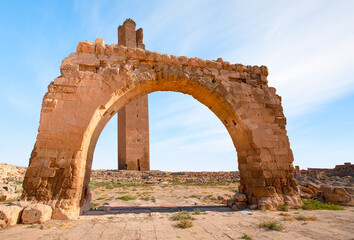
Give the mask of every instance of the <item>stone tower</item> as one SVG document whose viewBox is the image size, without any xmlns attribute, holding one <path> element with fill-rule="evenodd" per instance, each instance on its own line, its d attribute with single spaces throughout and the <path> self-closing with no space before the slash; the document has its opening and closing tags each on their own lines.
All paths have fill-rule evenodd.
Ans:
<svg viewBox="0 0 354 240">
<path fill-rule="evenodd" d="M 118 112 L 118 170 L 134 170 L 145 171 L 150 170 L 149 151 L 149 130 L 148 107 L 148 94 L 135 99 L 124 107 Z M 127 19 L 122 25 L 118 27 L 118 45 L 145 49 L 145 45 L 143 43 L 143 29 L 141 28 L 135 31 L 136 24 L 133 20 Z"/>
</svg>

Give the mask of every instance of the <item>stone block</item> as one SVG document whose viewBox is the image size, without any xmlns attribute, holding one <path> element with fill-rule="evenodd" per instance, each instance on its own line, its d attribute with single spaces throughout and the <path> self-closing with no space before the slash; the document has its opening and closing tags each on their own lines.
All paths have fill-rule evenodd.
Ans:
<svg viewBox="0 0 354 240">
<path fill-rule="evenodd" d="M 4 205 L 0 205 L 0 220 L 4 221 L 6 227 L 7 226 L 13 226 L 17 224 L 20 221 L 21 217 L 22 208 L 18 206 L 12 206 Z"/>
<path fill-rule="evenodd" d="M 22 223 L 26 224 L 41 223 L 45 222 L 51 219 L 52 215 L 52 209 L 50 206 L 37 203 L 39 204 L 31 204 L 24 209 L 22 215 Z"/>
<path fill-rule="evenodd" d="M 95 46 L 93 42 L 91 41 L 86 41 L 84 42 L 79 42 L 78 47 L 77 45 L 77 50 L 78 54 L 79 52 L 84 53 L 94 53 L 95 51 Z"/>
<path fill-rule="evenodd" d="M 234 201 L 241 202 L 247 202 L 247 196 L 245 194 L 239 193 L 237 193 L 232 197 L 236 200 Z"/>
<path fill-rule="evenodd" d="M 95 53 L 98 54 L 104 54 L 105 50 L 105 44 L 103 39 L 101 38 L 96 38 L 95 43 Z"/>
<path fill-rule="evenodd" d="M 233 207 L 232 206 L 236 201 L 233 199 L 229 199 L 226 201 L 226 205 L 229 207 Z"/>
<path fill-rule="evenodd" d="M 236 202 L 233 204 L 237 206 L 238 210 L 242 210 L 247 208 L 248 204 L 245 202 Z"/>
</svg>

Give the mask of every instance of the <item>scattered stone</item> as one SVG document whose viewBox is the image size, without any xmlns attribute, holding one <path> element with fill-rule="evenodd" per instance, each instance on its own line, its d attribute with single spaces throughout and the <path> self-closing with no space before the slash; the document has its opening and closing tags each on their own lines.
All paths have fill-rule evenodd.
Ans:
<svg viewBox="0 0 354 240">
<path fill-rule="evenodd" d="M 103 207 L 103 211 L 110 211 L 110 206 L 108 205 L 104 205 Z"/>
<path fill-rule="evenodd" d="M 249 206 L 249 209 L 254 210 L 258 209 L 258 205 L 257 204 L 253 204 Z"/>
<path fill-rule="evenodd" d="M 344 187 L 340 187 L 325 185 L 321 185 L 321 191 L 323 191 L 324 198 L 326 202 L 336 204 L 346 205 L 350 205 L 354 203 L 352 196 L 350 195 Z"/>
<path fill-rule="evenodd" d="M 22 208 L 17 206 L 0 205 L 0 220 L 2 220 L 5 222 L 3 223 L 0 223 L 0 225 L 4 225 L 4 223 L 5 223 L 5 226 L 2 227 L 11 226 L 13 226 L 17 224 L 20 221 Z"/>
<path fill-rule="evenodd" d="M 248 205 L 247 204 L 246 202 L 235 202 L 234 205 L 236 205 L 239 210 L 241 210 L 246 209 Z"/>
<path fill-rule="evenodd" d="M 234 196 L 235 201 L 240 202 L 247 202 L 247 196 L 244 194 L 238 193 L 237 192 Z"/>
<path fill-rule="evenodd" d="M 51 219 L 52 215 L 52 209 L 50 206 L 37 203 L 39 204 L 31 204 L 24 209 L 22 215 L 22 223 L 26 224 L 41 223 L 42 223 Z"/>
<path fill-rule="evenodd" d="M 232 205 L 231 208 L 233 211 L 238 211 L 239 210 L 237 206 L 238 205 Z"/>
<path fill-rule="evenodd" d="M 222 196 L 218 196 L 217 199 L 223 202 L 225 200 Z"/>
<path fill-rule="evenodd" d="M 232 207 L 236 201 L 233 199 L 228 199 L 226 204 L 228 207 Z"/>
</svg>

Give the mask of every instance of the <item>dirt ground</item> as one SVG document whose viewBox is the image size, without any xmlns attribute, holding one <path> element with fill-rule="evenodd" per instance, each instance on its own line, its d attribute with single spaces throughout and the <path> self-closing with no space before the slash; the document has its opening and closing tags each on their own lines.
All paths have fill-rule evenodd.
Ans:
<svg viewBox="0 0 354 240">
<path fill-rule="evenodd" d="M 56 221 L 52 220 L 43 224 L 25 225 L 20 224 L 0 231 L 0 239 L 9 239 L 13 240 L 22 239 L 48 239 L 52 240 L 81 239 L 125 239 L 130 240 L 155 239 L 241 239 L 245 234 L 254 239 L 348 239 L 354 239 L 354 207 L 348 207 L 343 211 L 320 210 L 315 211 L 299 210 L 291 210 L 287 212 L 274 211 L 268 212 L 246 210 L 236 212 L 222 204 L 218 197 L 228 198 L 234 193 L 237 187 L 237 183 L 233 183 L 221 185 L 203 184 L 143 184 L 111 185 L 97 181 L 92 181 L 92 210 L 76 219 L 65 221 Z M 195 218 L 192 222 L 193 226 L 185 229 L 177 227 L 178 221 L 173 221 L 172 216 L 181 211 L 187 211 Z M 276 220 L 285 226 L 283 231 L 267 230 L 258 226 L 263 222 L 269 220 Z M 110 207 L 109 211 L 102 211 L 104 203 Z M 312 220 L 303 220 L 307 217 Z"/>
</svg>

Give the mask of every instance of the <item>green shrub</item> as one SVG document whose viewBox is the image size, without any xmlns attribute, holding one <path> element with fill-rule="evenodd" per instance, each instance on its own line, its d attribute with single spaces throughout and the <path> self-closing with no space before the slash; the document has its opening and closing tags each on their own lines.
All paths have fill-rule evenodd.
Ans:
<svg viewBox="0 0 354 240">
<path fill-rule="evenodd" d="M 288 211 L 289 210 L 289 206 L 286 204 L 281 204 L 280 206 L 279 204 L 278 210 L 281 211 Z"/>
<path fill-rule="evenodd" d="M 180 228 L 189 228 L 193 226 L 193 225 L 192 221 L 187 219 L 184 219 L 182 220 L 176 225 Z"/>
<path fill-rule="evenodd" d="M 306 221 L 307 219 L 305 216 L 301 215 L 300 215 L 296 217 L 296 220 L 301 221 Z"/>
<path fill-rule="evenodd" d="M 295 219 L 299 221 L 318 221 L 318 218 L 314 216 L 308 217 L 301 215 L 300 215 L 295 218 Z"/>
<path fill-rule="evenodd" d="M 315 200 L 302 200 L 303 205 L 302 208 L 306 210 L 343 210 L 345 209 L 341 206 L 333 204 L 322 203 L 322 202 Z"/>
<path fill-rule="evenodd" d="M 97 203 L 91 203 L 90 208 L 91 209 L 93 210 L 94 209 L 100 204 Z"/>
<path fill-rule="evenodd" d="M 189 212 L 185 211 L 181 211 L 177 213 L 172 216 L 172 220 L 176 221 L 185 220 L 194 220 L 194 219 L 190 214 Z"/>
<path fill-rule="evenodd" d="M 123 196 L 115 198 L 121 200 L 126 201 L 135 200 L 136 198 L 136 197 L 129 195 L 125 195 Z"/>
<path fill-rule="evenodd" d="M 198 208 L 196 209 L 194 209 L 193 215 L 200 215 L 201 213 L 200 209 Z"/>
<path fill-rule="evenodd" d="M 263 220 L 265 221 L 261 222 L 259 226 L 266 229 L 266 230 L 270 230 L 281 231 L 284 229 L 284 225 L 279 222 L 275 220 Z"/>
</svg>

